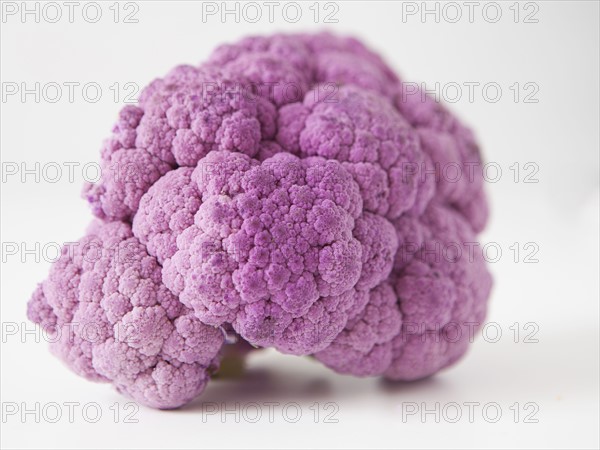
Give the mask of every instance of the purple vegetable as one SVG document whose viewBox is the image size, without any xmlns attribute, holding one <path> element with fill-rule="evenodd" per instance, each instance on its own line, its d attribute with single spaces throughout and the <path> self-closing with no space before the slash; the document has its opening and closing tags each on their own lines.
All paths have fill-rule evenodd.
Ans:
<svg viewBox="0 0 600 450">
<path fill-rule="evenodd" d="M 50 346 L 74 371 L 90 379 L 112 382 L 118 390 L 151 407 L 174 409 L 200 394 L 217 368 L 229 335 L 258 347 L 272 347 L 284 353 L 313 356 L 339 373 L 407 380 L 423 378 L 453 363 L 466 351 L 472 331 L 469 325 L 483 321 L 492 281 L 481 254 L 468 248 L 485 225 L 488 215 L 481 173 L 472 168 L 482 162 L 472 134 L 438 103 L 419 93 L 407 96 L 405 86 L 377 55 L 355 40 L 322 34 L 255 37 L 219 47 L 205 64 L 198 67 L 179 66 L 144 89 L 137 106 L 125 106 L 102 150 L 102 179 L 83 190 L 97 218 L 76 246 L 67 247 L 29 303 L 28 318 L 53 330 L 58 339 Z M 465 175 L 453 181 L 439 174 L 449 164 Z"/>
</svg>

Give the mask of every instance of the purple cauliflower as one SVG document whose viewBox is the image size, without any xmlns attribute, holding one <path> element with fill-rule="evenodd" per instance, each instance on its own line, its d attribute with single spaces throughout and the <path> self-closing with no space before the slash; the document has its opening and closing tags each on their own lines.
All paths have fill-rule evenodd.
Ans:
<svg viewBox="0 0 600 450">
<path fill-rule="evenodd" d="M 108 381 L 139 402 L 156 408 L 176 408 L 200 394 L 232 345 L 243 349 L 269 347 L 294 355 L 310 355 L 339 373 L 403 380 L 422 379 L 455 362 L 465 353 L 473 330 L 484 318 L 492 281 L 481 254 L 470 250 L 488 217 L 478 148 L 470 131 L 438 103 L 419 91 L 408 96 L 406 86 L 380 58 L 355 39 L 320 34 L 253 37 L 220 47 L 199 67 L 180 66 L 143 89 L 137 106 L 125 106 L 101 151 L 102 178 L 83 190 L 96 219 L 76 246 L 67 246 L 29 302 L 28 318 L 53 332 L 52 350 L 77 373 L 95 381 Z M 464 175 L 451 179 L 443 175 L 449 166 Z"/>
</svg>

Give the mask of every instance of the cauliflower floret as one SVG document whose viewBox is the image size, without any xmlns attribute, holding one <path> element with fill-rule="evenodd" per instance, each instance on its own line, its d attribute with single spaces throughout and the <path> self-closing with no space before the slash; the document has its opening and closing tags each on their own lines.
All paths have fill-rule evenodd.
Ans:
<svg viewBox="0 0 600 450">
<path fill-rule="evenodd" d="M 403 213 L 412 210 L 419 214 L 433 194 L 433 179 L 429 177 L 420 177 L 418 168 L 428 162 L 422 150 L 418 135 L 406 120 L 398 113 L 387 99 L 375 93 L 351 85 L 340 87 L 332 99 L 322 94 L 320 86 L 308 93 L 301 104 L 287 105 L 280 110 L 277 140 L 285 150 L 305 157 L 316 155 L 349 163 L 348 168 L 359 184 L 363 198 L 368 199 L 367 209 L 391 219 L 398 217 Z"/>
<path fill-rule="evenodd" d="M 453 362 L 463 354 L 474 331 L 473 326 L 483 321 L 491 285 L 491 278 L 485 267 L 481 253 L 471 251 L 468 244 L 474 242 L 474 234 L 466 220 L 454 210 L 446 206 L 432 204 L 420 218 L 404 217 L 393 223 L 400 239 L 393 270 L 387 283 L 383 283 L 367 293 L 369 298 L 363 310 L 354 316 L 330 346 L 316 354 L 317 358 L 339 372 L 357 375 L 383 375 L 391 379 L 411 380 L 428 376 Z"/>
<path fill-rule="evenodd" d="M 121 222 L 103 224 L 95 222 L 90 228 L 88 234 L 74 246 L 64 247 L 60 258 L 52 267 L 49 278 L 39 286 L 29 304 L 28 315 L 30 319 L 53 330 L 52 348 L 76 373 L 94 380 L 112 382 L 118 389 L 142 403 L 159 408 L 174 408 L 186 403 L 203 391 L 211 372 L 218 368 L 218 357 L 223 341 L 223 334 L 220 329 L 203 324 L 161 283 L 161 267 L 132 233 L 129 225 Z"/>
<path fill-rule="evenodd" d="M 203 202 L 196 215 L 194 224 L 177 237 L 178 252 L 165 261 L 163 274 L 166 285 L 205 322 L 218 325 L 228 321 L 244 339 L 257 346 L 273 346 L 285 352 L 307 355 L 328 344 L 344 325 L 346 320 L 345 310 L 353 303 L 353 288 L 361 276 L 362 245 L 352 234 L 362 204 L 357 184 L 338 162 L 315 158 L 302 160 L 289 154 L 281 153 L 258 164 L 245 155 L 216 151 L 200 162 L 192 175 L 202 193 Z"/>
</svg>

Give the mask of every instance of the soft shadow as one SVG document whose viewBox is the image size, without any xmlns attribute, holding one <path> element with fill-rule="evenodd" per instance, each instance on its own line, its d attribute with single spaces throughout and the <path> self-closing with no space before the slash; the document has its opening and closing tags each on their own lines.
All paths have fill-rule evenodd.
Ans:
<svg viewBox="0 0 600 450">
<path fill-rule="evenodd" d="M 377 389 L 373 390 L 373 379 L 330 373 L 323 375 L 307 370 L 301 366 L 284 366 L 248 369 L 237 378 L 212 379 L 202 394 L 192 402 L 177 410 L 183 413 L 203 411 L 209 408 L 212 412 L 233 410 L 243 404 L 255 403 L 262 405 L 268 402 L 303 402 L 307 403 L 332 401 L 340 397 L 345 398 L 378 395 L 389 398 L 402 397 L 409 394 L 429 394 L 449 388 L 443 377 L 432 376 L 414 381 L 392 381 L 380 378 L 375 381 Z"/>
<path fill-rule="evenodd" d="M 222 380 L 216 379 L 211 381 L 200 397 L 183 407 L 179 411 L 195 411 L 202 410 L 206 404 L 218 404 L 222 408 L 233 407 L 236 403 L 245 402 L 254 402 L 261 403 L 279 401 L 300 401 L 321 400 L 331 397 L 332 390 L 330 381 L 321 377 L 307 377 L 306 373 L 288 371 L 284 372 L 271 369 L 249 369 L 239 378 Z"/>
<path fill-rule="evenodd" d="M 445 384 L 442 377 L 438 377 L 434 375 L 417 380 L 411 381 L 395 381 L 381 378 L 379 381 L 379 385 L 382 391 L 392 394 L 409 392 L 413 393 L 421 391 L 429 391 L 438 390 L 444 387 Z"/>
</svg>

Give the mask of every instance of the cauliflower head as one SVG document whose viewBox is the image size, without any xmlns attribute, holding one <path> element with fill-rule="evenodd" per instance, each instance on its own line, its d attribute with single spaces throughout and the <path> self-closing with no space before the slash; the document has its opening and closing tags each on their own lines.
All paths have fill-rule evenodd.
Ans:
<svg viewBox="0 0 600 450">
<path fill-rule="evenodd" d="M 217 48 L 205 64 L 177 67 L 142 90 L 138 104 L 125 106 L 101 151 L 102 178 L 95 184 L 85 186 L 83 193 L 96 217 L 82 240 L 65 248 L 45 281 L 39 284 L 28 305 L 29 319 L 53 331 L 52 350 L 77 373 L 92 380 L 111 382 L 119 391 L 152 408 L 175 408 L 200 395 L 232 340 L 295 355 L 311 355 L 338 373 L 412 380 L 428 376 L 456 361 L 469 347 L 468 325 L 483 321 L 492 282 L 482 255 L 467 248 L 486 224 L 488 213 L 481 173 L 470 169 L 482 161 L 472 133 L 441 105 L 421 92 L 407 96 L 405 85 L 379 56 L 355 39 L 323 34 L 309 35 L 279 35 L 249 38 Z M 441 175 L 448 164 L 470 175 L 451 180 Z"/>
</svg>

